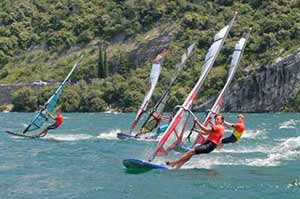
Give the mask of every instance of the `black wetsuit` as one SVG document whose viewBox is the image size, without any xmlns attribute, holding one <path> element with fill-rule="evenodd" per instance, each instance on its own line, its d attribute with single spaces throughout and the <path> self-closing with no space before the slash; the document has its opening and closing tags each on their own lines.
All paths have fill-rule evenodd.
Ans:
<svg viewBox="0 0 300 199">
<path fill-rule="evenodd" d="M 55 123 L 50 125 L 47 127 L 48 130 L 57 128 L 59 126 Z"/>
<path fill-rule="evenodd" d="M 209 141 L 207 141 L 203 144 L 199 145 L 194 148 L 195 152 L 195 154 L 208 153 L 209 153 L 215 149 L 217 145 L 211 141 L 207 140 Z"/>
<path fill-rule="evenodd" d="M 237 139 L 232 133 L 232 135 L 226 138 L 222 139 L 222 142 L 221 140 L 222 144 L 234 143 L 238 140 Z"/>
</svg>

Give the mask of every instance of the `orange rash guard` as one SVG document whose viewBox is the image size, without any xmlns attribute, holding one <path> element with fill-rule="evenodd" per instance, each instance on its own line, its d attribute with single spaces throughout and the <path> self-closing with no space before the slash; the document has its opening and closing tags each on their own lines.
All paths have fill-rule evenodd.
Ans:
<svg viewBox="0 0 300 199">
<path fill-rule="evenodd" d="M 57 112 L 57 115 L 55 119 L 55 123 L 58 127 L 59 126 L 63 123 L 63 118 L 61 113 L 59 112 Z"/>
<path fill-rule="evenodd" d="M 209 135 L 207 139 L 208 140 L 216 144 L 217 145 L 219 144 L 220 140 L 222 137 L 224 133 L 224 129 L 222 125 L 215 125 L 212 127 L 213 131 L 209 133 Z"/>
</svg>

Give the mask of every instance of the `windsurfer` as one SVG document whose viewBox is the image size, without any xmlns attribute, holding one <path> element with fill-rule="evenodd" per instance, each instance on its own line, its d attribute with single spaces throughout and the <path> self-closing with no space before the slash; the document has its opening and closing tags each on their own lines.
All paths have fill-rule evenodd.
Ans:
<svg viewBox="0 0 300 199">
<path fill-rule="evenodd" d="M 161 126 L 156 130 L 157 131 L 150 136 L 145 137 L 145 139 L 157 139 L 159 135 L 165 132 L 169 125 L 170 124 L 166 124 Z"/>
<path fill-rule="evenodd" d="M 60 109 L 56 109 L 56 112 L 57 114 L 55 118 L 52 114 L 48 113 L 49 117 L 53 120 L 54 120 L 54 123 L 43 129 L 44 130 L 40 132 L 37 136 L 40 137 L 44 137 L 48 132 L 48 130 L 56 129 L 58 127 L 63 123 L 63 117 L 60 111 L 58 110 Z"/>
<path fill-rule="evenodd" d="M 150 132 L 150 131 L 158 126 L 161 120 L 166 121 L 170 121 L 170 117 L 167 116 L 157 112 L 155 112 L 152 114 L 152 118 L 154 119 L 150 119 L 148 123 L 142 128 L 139 129 L 137 134 L 134 136 L 137 138 L 139 138 L 139 136 L 145 133 Z M 166 127 L 164 127 L 169 125 L 162 125 L 164 126 L 160 126 L 154 134 L 150 136 L 145 137 L 145 139 L 156 139 L 160 134 L 166 130 Z"/>
<path fill-rule="evenodd" d="M 169 121 L 170 119 L 171 118 L 167 116 L 156 112 L 157 113 L 153 113 L 153 117 L 157 120 L 160 120 Z"/>
<path fill-rule="evenodd" d="M 149 138 L 147 139 L 151 138 L 149 139 L 155 139 L 167 129 L 169 124 L 165 124 L 165 125 L 160 126 L 154 134 L 149 137 L 146 137 L 146 139 Z M 154 116 L 156 120 L 160 122 L 161 120 L 166 121 L 170 121 L 170 117 L 168 116 L 157 113 L 156 114 L 155 116 Z"/>
<path fill-rule="evenodd" d="M 235 124 L 224 121 L 225 126 L 230 127 L 234 129 L 231 135 L 230 136 L 223 139 L 222 140 L 220 145 L 222 146 L 222 144 L 234 143 L 240 139 L 243 133 L 245 128 L 244 121 L 244 116 L 242 114 L 238 114 L 240 115 L 237 115 L 237 123 L 235 123 Z"/>
<path fill-rule="evenodd" d="M 184 155 L 180 157 L 176 160 L 172 162 L 167 162 L 167 166 L 168 165 L 175 168 L 179 168 L 188 161 L 189 161 L 192 156 L 196 154 L 209 153 L 215 149 L 219 143 L 224 133 L 224 129 L 222 125 L 224 121 L 224 118 L 222 114 L 216 114 L 215 117 L 215 123 L 216 124 L 211 127 L 207 127 L 200 123 L 198 119 L 194 118 L 195 123 L 200 127 L 202 131 L 200 132 L 203 134 L 208 134 L 208 136 L 207 141 L 203 144 L 199 145 L 185 153 Z"/>
</svg>

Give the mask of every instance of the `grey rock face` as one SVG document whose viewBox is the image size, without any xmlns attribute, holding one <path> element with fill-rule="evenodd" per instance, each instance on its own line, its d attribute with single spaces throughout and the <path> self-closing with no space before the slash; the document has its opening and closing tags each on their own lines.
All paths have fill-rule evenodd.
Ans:
<svg viewBox="0 0 300 199">
<path fill-rule="evenodd" d="M 274 64 L 262 67 L 248 71 L 244 70 L 245 77 L 237 81 L 233 82 L 231 87 L 225 95 L 224 104 L 224 112 L 276 112 L 281 111 L 288 99 L 294 91 L 296 85 L 300 83 L 300 52 L 296 52 L 289 56 Z"/>
<path fill-rule="evenodd" d="M 156 34 L 149 38 L 147 38 L 147 42 L 137 45 L 133 51 L 129 53 L 129 60 L 135 60 L 138 65 L 143 64 L 147 59 L 151 58 L 155 58 L 158 53 L 159 53 L 165 48 L 171 44 L 175 37 L 175 30 L 171 28 L 163 31 L 157 34 Z"/>
</svg>

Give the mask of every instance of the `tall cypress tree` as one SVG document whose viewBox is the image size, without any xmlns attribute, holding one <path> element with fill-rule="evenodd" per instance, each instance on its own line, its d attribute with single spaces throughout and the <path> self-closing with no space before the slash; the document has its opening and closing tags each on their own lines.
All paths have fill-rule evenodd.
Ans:
<svg viewBox="0 0 300 199">
<path fill-rule="evenodd" d="M 118 72 L 122 74 L 126 73 L 126 63 L 122 52 L 120 52 L 119 59 L 119 63 Z"/>
<path fill-rule="evenodd" d="M 109 76 L 109 66 L 107 60 L 107 55 L 106 46 L 104 42 L 102 41 L 98 43 L 99 52 L 98 59 L 98 77 L 101 78 L 105 78 Z"/>
<path fill-rule="evenodd" d="M 104 76 L 105 78 L 109 76 L 109 66 L 107 60 L 107 56 L 106 47 L 103 54 L 103 62 L 104 72 Z"/>
<path fill-rule="evenodd" d="M 103 58 L 103 51 L 102 42 L 98 42 L 98 53 L 99 51 L 98 58 L 98 77 L 100 78 L 104 78 L 104 73 Z"/>
</svg>

